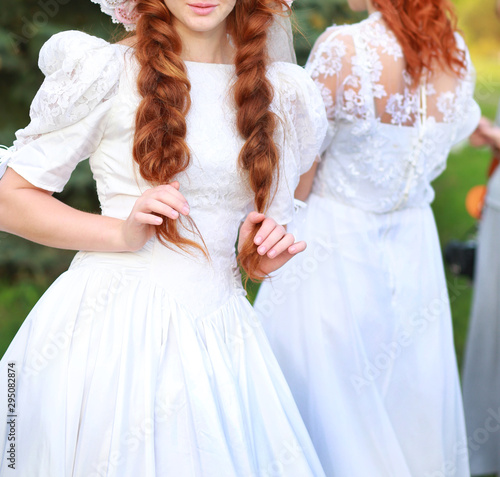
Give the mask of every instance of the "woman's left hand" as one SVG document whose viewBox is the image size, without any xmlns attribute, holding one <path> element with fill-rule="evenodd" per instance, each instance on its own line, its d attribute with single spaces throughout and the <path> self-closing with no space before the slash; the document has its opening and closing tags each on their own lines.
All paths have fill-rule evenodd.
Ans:
<svg viewBox="0 0 500 477">
<path fill-rule="evenodd" d="M 500 127 L 493 124 L 488 124 L 490 125 L 484 124 L 480 129 L 482 135 L 485 139 L 491 146 L 496 148 L 500 148 Z"/>
<path fill-rule="evenodd" d="M 249 214 L 240 228 L 240 234 L 238 244 L 238 250 L 240 250 L 240 244 L 243 244 L 250 234 L 254 231 L 256 226 L 259 227 L 255 233 L 254 242 L 257 247 L 257 253 L 263 257 L 261 264 L 261 272 L 263 276 L 267 275 L 277 270 L 297 254 L 305 250 L 307 245 L 304 241 L 296 242 L 293 234 L 287 232 L 285 227 L 280 225 L 275 220 L 255 211 Z"/>
</svg>

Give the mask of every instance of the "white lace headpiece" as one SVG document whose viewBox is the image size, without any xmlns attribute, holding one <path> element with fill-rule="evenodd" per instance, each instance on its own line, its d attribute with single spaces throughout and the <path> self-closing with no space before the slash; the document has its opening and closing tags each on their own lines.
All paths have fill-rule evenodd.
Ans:
<svg viewBox="0 0 500 477">
<path fill-rule="evenodd" d="M 113 22 L 123 24 L 127 31 L 131 31 L 135 29 L 139 16 L 135 10 L 136 0 L 90 0 L 93 2 L 100 5 L 102 11 L 111 16 Z"/>
<path fill-rule="evenodd" d="M 284 61 L 296 63 L 295 53 L 293 47 L 293 39 L 290 21 L 289 17 L 276 17 L 273 25 L 268 33 L 268 52 L 272 61 Z M 113 22 L 123 24 L 126 30 L 131 31 L 135 30 L 137 21 L 140 18 L 135 9 L 137 0 L 90 0 L 100 6 L 102 11 L 111 16 Z M 286 0 L 290 6 L 294 0 Z"/>
</svg>

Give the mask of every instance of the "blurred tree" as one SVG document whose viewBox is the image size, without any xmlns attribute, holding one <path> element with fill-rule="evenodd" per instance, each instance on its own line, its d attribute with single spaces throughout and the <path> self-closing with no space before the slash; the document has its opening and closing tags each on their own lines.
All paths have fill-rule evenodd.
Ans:
<svg viewBox="0 0 500 477">
<path fill-rule="evenodd" d="M 0 98 L 0 111 L 10 113 L 0 115 L 0 142 L 7 143 L 12 142 L 14 132 L 29 121 L 28 113 L 30 103 L 43 78 L 37 66 L 39 50 L 45 41 L 59 31 L 70 29 L 79 29 L 106 38 L 110 37 L 114 28 L 104 15 L 100 14 L 99 6 L 89 1 L 73 0 L 18 0 L 9 3 L 9 8 L 4 8 L 0 20 L 0 90 L 4 92 Z"/>
<path fill-rule="evenodd" d="M 43 76 L 38 67 L 38 54 L 41 47 L 52 35 L 62 30 L 79 29 L 104 38 L 111 38 L 116 30 L 109 19 L 100 13 L 99 6 L 89 1 L 73 0 L 18 0 L 9 3 L 9 8 L 4 8 L 0 17 L 0 95 L 0 144 L 12 145 L 16 130 L 25 126 L 29 121 L 29 107 L 33 97 L 43 80 Z M 0 280 L 12 281 L 28 275 L 50 280 L 66 268 L 74 253 L 47 248 L 7 234 L 0 234 Z M 63 194 L 58 195 L 62 200 L 82 210 L 98 211 L 98 203 L 88 163 L 84 163 L 77 168 Z"/>
<path fill-rule="evenodd" d="M 315 41 L 318 37 L 325 29 L 333 24 L 353 23 L 366 17 L 366 15 L 353 13 L 349 8 L 346 0 L 296 0 L 293 4 L 293 8 L 295 15 L 297 29 L 298 31 L 295 36 L 295 47 L 298 63 L 303 66 Z"/>
</svg>

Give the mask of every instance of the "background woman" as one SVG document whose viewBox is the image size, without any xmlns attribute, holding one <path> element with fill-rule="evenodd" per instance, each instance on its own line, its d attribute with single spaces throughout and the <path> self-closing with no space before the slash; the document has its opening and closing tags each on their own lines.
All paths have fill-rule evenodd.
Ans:
<svg viewBox="0 0 500 477">
<path fill-rule="evenodd" d="M 500 248 L 499 244 L 500 230 L 500 169 L 497 165 L 488 183 L 487 193 L 480 221 L 474 280 L 474 294 L 464 363 L 463 388 L 465 414 L 468 434 L 471 471 L 473 475 L 500 474 L 500 361 L 499 357 L 500 341 Z M 500 158 L 500 104 L 495 124 L 483 117 L 471 140 L 473 146 L 490 146 L 498 165 Z M 496 4 L 496 14 L 500 19 L 500 0 Z"/>
<path fill-rule="evenodd" d="M 349 0 L 353 10 L 367 9 L 371 16 L 359 24 L 330 28 L 318 39 L 306 67 L 324 96 L 330 127 L 322 161 L 303 177 L 295 195 L 303 200 L 313 188 L 298 231 L 309 244 L 307 253 L 299 260 L 286 266 L 276 279 L 262 286 L 256 304 L 273 348 L 285 374 L 328 476 L 351 477 L 469 476 L 467 444 L 452 333 L 450 310 L 437 232 L 430 205 L 435 195 L 430 183 L 444 170 L 451 145 L 470 135 L 479 121 L 479 108 L 473 100 L 474 74 L 465 44 L 455 30 L 455 19 L 450 3 L 444 0 Z"/>
<path fill-rule="evenodd" d="M 283 229 L 293 213 L 293 192 L 300 173 L 311 165 L 327 128 L 322 100 L 313 83 L 299 67 L 285 63 L 268 64 L 267 30 L 286 5 L 280 1 L 232 0 L 198 3 L 182 0 L 99 1 L 105 12 L 138 31 L 134 37 L 115 45 L 77 31 L 55 35 L 42 49 L 39 63 L 46 78 L 32 105 L 30 126 L 18 132 L 16 143 L 3 159 L 9 167 L 0 183 L 0 229 L 50 246 L 80 250 L 69 269 L 48 290 L 26 320 L 0 363 L 0 407 L 10 414 L 0 427 L 0 476 L 180 476 L 323 475 L 322 470 L 283 377 L 242 288 L 234 250 L 238 229 L 248 210 L 255 209 L 241 226 L 238 258 L 251 277 L 267 275 L 306 247 Z M 50 195 L 62 189 L 76 164 L 90 155 L 103 215 L 91 215 L 68 207 Z"/>
</svg>

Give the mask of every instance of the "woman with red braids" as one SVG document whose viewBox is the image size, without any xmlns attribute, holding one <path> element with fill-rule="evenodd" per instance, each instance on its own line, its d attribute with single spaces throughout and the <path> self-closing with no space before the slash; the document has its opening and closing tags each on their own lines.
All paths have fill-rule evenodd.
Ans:
<svg viewBox="0 0 500 477">
<path fill-rule="evenodd" d="M 467 443 L 453 339 L 449 300 L 436 228 L 430 205 L 435 195 L 430 182 L 444 170 L 451 146 L 473 132 L 480 118 L 479 108 L 473 99 L 474 73 L 464 40 L 455 32 L 455 16 L 448 0 L 348 0 L 352 10 L 368 10 L 369 18 L 359 24 L 330 28 L 318 39 L 306 67 L 324 96 L 330 128 L 321 162 L 302 178 L 296 196 L 304 200 L 313 188 L 297 227 L 309 249 L 296 260 L 286 265 L 275 280 L 262 286 L 256 304 L 272 346 L 290 386 L 328 477 L 464 477 L 469 475 Z"/>
<path fill-rule="evenodd" d="M 97 477 L 323 476 L 323 471 L 282 374 L 242 288 L 237 259 L 250 277 L 265 277 L 306 247 L 283 228 L 293 218 L 293 193 L 301 173 L 310 168 L 328 128 L 322 99 L 310 77 L 294 64 L 271 61 L 273 54 L 287 51 L 288 44 L 275 21 L 289 6 L 282 0 L 95 0 L 108 13 L 137 32 L 118 45 L 72 30 L 52 37 L 40 52 L 40 67 L 47 77 L 33 102 L 29 127 L 18 132 L 16 144 L 4 154 L 2 165 L 9 165 L 0 183 L 0 229 L 49 246 L 79 250 L 69 269 L 49 289 L 28 316 L 0 363 L 0 408 L 9 415 L 0 426 L 0 476 Z M 72 209 L 51 196 L 62 189 L 77 163 L 89 156 L 103 215 L 94 215 Z M 238 254 L 234 250 L 240 223 Z"/>
</svg>

